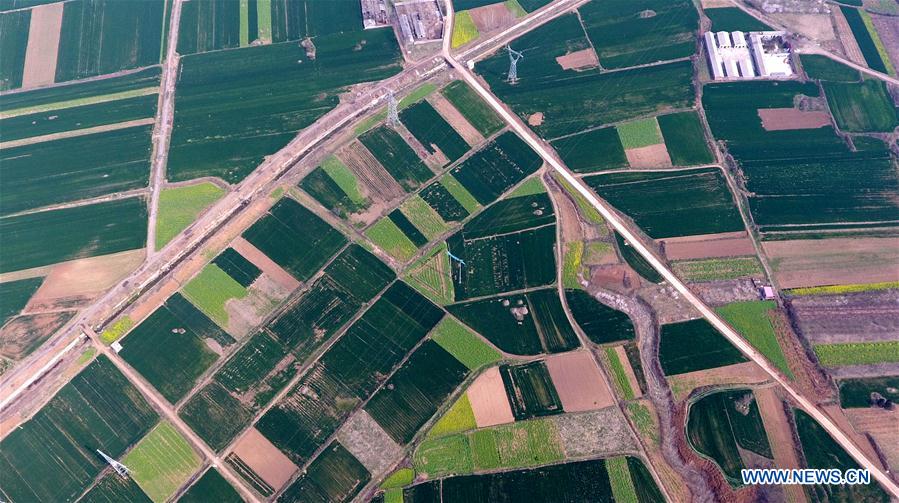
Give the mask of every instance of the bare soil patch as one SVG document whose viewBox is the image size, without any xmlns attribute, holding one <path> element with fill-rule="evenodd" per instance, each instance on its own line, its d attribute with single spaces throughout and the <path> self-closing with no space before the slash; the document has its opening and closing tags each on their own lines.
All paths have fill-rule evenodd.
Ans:
<svg viewBox="0 0 899 503">
<path fill-rule="evenodd" d="M 860 65 L 867 66 L 863 55 L 848 23 L 846 19 L 839 8 L 834 8 L 831 13 L 834 27 L 836 28 L 836 35 L 842 46 L 845 54 L 848 59 Z"/>
<path fill-rule="evenodd" d="M 633 369 L 627 356 L 624 345 L 619 345 L 614 348 L 618 359 L 624 370 L 624 372 L 635 398 L 639 398 L 643 395 L 641 390 Z"/>
<path fill-rule="evenodd" d="M 872 20 L 887 52 L 890 60 L 895 68 L 899 68 L 899 20 L 895 17 L 871 14 Z"/>
<path fill-rule="evenodd" d="M 301 282 L 297 280 L 291 275 L 268 257 L 263 252 L 241 237 L 237 237 L 231 244 L 231 247 L 260 269 L 266 275 L 291 292 L 300 286 Z"/>
<path fill-rule="evenodd" d="M 810 111 L 800 110 L 796 108 L 765 108 L 763 109 L 758 109 L 758 114 L 761 119 L 763 128 L 768 131 L 806 129 L 813 129 L 827 126 L 831 124 L 829 113 L 822 111 Z"/>
<path fill-rule="evenodd" d="M 701 4 L 703 8 L 711 8 L 730 7 L 734 7 L 733 1 L 729 0 L 702 0 Z"/>
<path fill-rule="evenodd" d="M 0 354 L 13 360 L 19 360 L 41 345 L 45 340 L 73 317 L 76 311 L 60 311 L 62 312 L 42 313 L 17 316 L 4 325 L 0 331 Z"/>
<path fill-rule="evenodd" d="M 873 365 L 856 365 L 837 367 L 827 369 L 828 373 L 834 378 L 850 378 L 873 377 L 878 377 L 886 375 L 899 375 L 899 363 L 884 363 Z"/>
<path fill-rule="evenodd" d="M 681 401 L 688 397 L 693 390 L 708 386 L 716 386 L 736 384 L 760 384 L 768 381 L 770 377 L 764 370 L 752 361 L 727 366 L 680 374 L 668 377 L 669 384 L 675 397 L 676 401 Z"/>
<path fill-rule="evenodd" d="M 560 435 L 562 446 L 567 457 L 576 458 L 593 457 L 637 452 L 636 440 L 622 412 L 616 407 L 608 407 L 597 411 L 575 414 L 565 414 L 553 416 L 552 420 L 556 425 Z"/>
<path fill-rule="evenodd" d="M 781 399 L 778 395 L 776 386 L 755 388 L 754 394 L 773 455 L 776 466 L 783 469 L 797 469 L 801 467 L 798 453 L 793 442 L 793 433 Z"/>
<path fill-rule="evenodd" d="M 227 302 L 225 307 L 229 316 L 227 332 L 233 336 L 241 338 L 249 334 L 251 330 L 260 324 L 268 314 L 272 312 L 276 307 L 290 295 L 291 291 L 264 273 L 248 287 L 248 295 L 242 299 L 232 299 Z"/>
<path fill-rule="evenodd" d="M 664 143 L 626 150 L 624 150 L 629 163 L 632 168 L 661 168 L 670 167 L 673 165 L 666 147 Z"/>
<path fill-rule="evenodd" d="M 35 6 L 31 10 L 30 26 L 23 73 L 22 87 L 26 88 L 52 84 L 55 80 L 55 75 L 64 5 L 62 2 Z"/>
<path fill-rule="evenodd" d="M 484 138 L 478 130 L 468 122 L 460 112 L 440 93 L 432 93 L 427 99 L 434 108 L 444 119 L 448 121 L 455 130 L 459 133 L 469 146 L 475 146 L 484 141 Z"/>
<path fill-rule="evenodd" d="M 834 40 L 836 36 L 829 14 L 797 13 L 778 13 L 773 15 L 791 30 L 791 31 L 802 34 L 816 41 L 824 42 Z M 832 7 L 831 10 L 840 10 Z"/>
<path fill-rule="evenodd" d="M 896 266 L 899 261 L 899 238 L 838 238 L 815 240 L 771 241 L 763 243 L 763 247 L 769 258 L 778 282 L 782 288 L 790 288 L 829 285 L 883 282 L 899 280 L 899 270 Z"/>
<path fill-rule="evenodd" d="M 822 407 L 825 413 L 846 433 L 874 464 L 882 469 L 884 468 L 870 440 L 865 436 L 856 431 L 853 427 L 845 413 L 838 405 L 823 405 Z"/>
<path fill-rule="evenodd" d="M 515 20 L 514 16 L 505 5 L 503 2 L 496 3 L 468 10 L 480 34 L 483 34 L 511 26 Z"/>
<path fill-rule="evenodd" d="M 615 403 L 611 390 L 594 359 L 588 351 L 577 351 L 551 356 L 546 359 L 546 364 L 565 411 L 570 412 L 578 412 L 595 410 L 610 406 Z"/>
<path fill-rule="evenodd" d="M 255 428 L 250 428 L 237 443 L 233 451 L 243 462 L 276 491 L 282 487 L 299 468 L 292 462 L 276 447 Z"/>
<path fill-rule="evenodd" d="M 633 292 L 641 286 L 641 279 L 639 275 L 628 266 L 623 264 L 616 264 L 607 266 L 594 267 L 591 272 L 591 283 L 601 288 L 624 294 L 629 294 Z"/>
<path fill-rule="evenodd" d="M 743 301 L 758 300 L 758 291 L 752 279 L 739 279 L 735 280 L 717 281 L 698 283 L 691 283 L 691 289 L 707 303 L 715 307 L 739 301 Z"/>
<path fill-rule="evenodd" d="M 821 369 L 810 357 L 805 347 L 793 329 L 792 325 L 784 310 L 768 310 L 768 317 L 774 329 L 778 341 L 786 358 L 787 363 L 795 378 L 794 384 L 800 391 L 809 396 L 814 396 L 820 401 L 835 399 L 834 390 L 828 378 Z"/>
<path fill-rule="evenodd" d="M 536 113 L 532 114 L 527 118 L 527 123 L 531 126 L 541 126 L 544 121 L 544 115 L 541 111 Z"/>
<path fill-rule="evenodd" d="M 675 288 L 669 284 L 651 284 L 639 290 L 638 297 L 645 302 L 654 310 L 657 321 L 661 324 L 680 322 L 700 317 L 700 314 L 692 304 Z"/>
<path fill-rule="evenodd" d="M 804 336 L 814 344 L 895 340 L 899 334 L 899 290 L 885 290 L 841 295 L 816 296 L 798 297 L 791 300 L 792 314 Z"/>
<path fill-rule="evenodd" d="M 145 258 L 145 250 L 141 249 L 101 256 L 88 258 L 61 263 L 53 267 L 38 290 L 30 300 L 23 312 L 30 313 L 72 307 L 81 307 L 120 281 L 139 266 Z"/>
<path fill-rule="evenodd" d="M 670 238 L 659 241 L 659 246 L 663 247 L 666 257 L 670 260 L 678 260 L 712 258 L 743 256 L 756 254 L 752 241 L 744 231 L 737 232 Z"/>
<path fill-rule="evenodd" d="M 386 201 L 403 196 L 404 192 L 402 188 L 390 175 L 365 146 L 357 141 L 353 141 L 337 153 L 338 157 L 361 181 L 368 194 L 363 194 L 375 199 Z"/>
<path fill-rule="evenodd" d="M 403 450 L 363 408 L 350 418 L 342 429 L 338 432 L 337 437 L 341 444 L 360 461 L 371 474 L 374 480 L 383 474 L 403 456 Z"/>
<path fill-rule="evenodd" d="M 889 410 L 878 408 L 864 408 L 860 409 L 846 409 L 845 412 L 850 422 L 857 432 L 871 435 L 892 470 L 899 468 L 899 439 L 896 434 L 899 430 L 899 409 Z"/>
<path fill-rule="evenodd" d="M 578 71 L 595 68 L 599 65 L 599 61 L 593 47 L 568 53 L 563 56 L 556 57 L 556 62 L 565 70 L 573 70 Z"/>
<path fill-rule="evenodd" d="M 502 424 L 511 423 L 514 419 L 498 367 L 492 367 L 476 378 L 468 389 L 467 393 L 475 418 L 478 427 L 484 427 Z"/>
</svg>

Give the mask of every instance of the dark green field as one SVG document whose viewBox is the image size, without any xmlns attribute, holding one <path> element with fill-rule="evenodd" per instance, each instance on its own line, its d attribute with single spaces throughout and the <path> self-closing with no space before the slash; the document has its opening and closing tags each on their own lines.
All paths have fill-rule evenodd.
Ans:
<svg viewBox="0 0 899 503">
<path fill-rule="evenodd" d="M 504 386 L 514 415 L 517 420 L 562 413 L 562 405 L 548 371 L 545 362 L 538 361 L 520 365 L 504 365 L 500 367 L 500 371 Z"/>
<path fill-rule="evenodd" d="M 708 8 L 704 9 L 705 15 L 711 20 L 711 29 L 716 32 L 719 31 L 725 31 L 729 32 L 736 31 L 767 31 L 772 29 L 765 24 L 736 7 L 723 7 L 721 8 Z"/>
<path fill-rule="evenodd" d="M 420 231 L 415 226 L 398 208 L 389 213 L 388 217 L 417 248 L 420 248 L 425 245 L 428 241 L 427 237 Z"/>
<path fill-rule="evenodd" d="M 0 273 L 53 264 L 59 262 L 141 248 L 145 247 L 147 227 L 147 210 L 144 198 L 130 198 L 109 202 L 0 219 L 0 234 L 4 241 L 4 250 L 0 257 Z"/>
<path fill-rule="evenodd" d="M 433 177 L 434 173 L 425 165 L 415 152 L 397 132 L 388 126 L 380 126 L 365 133 L 359 137 L 359 141 L 364 145 L 396 181 L 408 192 L 413 190 Z"/>
<path fill-rule="evenodd" d="M 152 125 L 134 127 L 6 149 L 0 153 L 0 162 L 4 167 L 0 188 L 4 195 L 0 203 L 0 214 L 4 215 L 58 203 L 78 200 L 146 186 L 149 180 Z"/>
<path fill-rule="evenodd" d="M 72 80 L 158 64 L 160 59 L 164 6 L 164 0 L 151 0 L 139 2 L 123 2 L 112 0 L 74 0 L 65 4 L 64 8 L 55 78 L 57 82 Z"/>
<path fill-rule="evenodd" d="M 595 175 L 586 179 L 587 184 L 616 208 L 631 217 L 647 234 L 655 239 L 700 234 L 711 234 L 744 230 L 743 222 L 721 171 L 716 168 L 701 168 L 701 169 L 666 172 L 626 172 Z"/>
<path fill-rule="evenodd" d="M 609 0 L 600 2 L 590 2 L 579 9 L 586 32 L 598 53 L 600 64 L 607 69 L 628 67 L 691 56 L 695 50 L 695 31 L 698 27 L 699 16 L 693 3 L 688 0 Z M 649 17 L 640 14 L 650 10 L 655 14 Z"/>
<path fill-rule="evenodd" d="M 442 482 L 442 503 L 465 503 L 495 501 L 496 495 L 503 495 L 503 501 L 515 502 L 524 501 L 535 503 L 570 502 L 614 502 L 604 460 L 590 460 L 526 470 L 447 478 Z"/>
<path fill-rule="evenodd" d="M 311 463 L 305 473 L 286 489 L 277 501 L 285 503 L 326 502 L 341 503 L 349 501 L 363 488 L 370 479 L 370 474 L 360 462 L 338 442 L 334 441 Z"/>
<path fill-rule="evenodd" d="M 19 502 L 48 501 L 73 501 L 107 465 L 95 450 L 100 449 L 113 458 L 118 458 L 156 423 L 158 416 L 137 391 L 106 357 L 100 356 L 66 385 L 32 418 L 10 433 L 0 444 L 0 471 L 3 475 L 3 484 L 0 490 L 4 500 Z"/>
<path fill-rule="evenodd" d="M 620 169 L 629 167 L 616 127 L 605 127 L 555 140 L 552 145 L 572 172 L 585 173 L 614 169 Z"/>
<path fill-rule="evenodd" d="M 359 31 L 363 29 L 361 13 L 359 6 L 350 1 L 290 0 L 271 0 L 271 10 L 272 38 L 274 42 L 302 39 L 306 37 L 319 37 L 337 33 Z"/>
<path fill-rule="evenodd" d="M 338 105 L 338 96 L 351 84 L 384 79 L 400 71 L 400 52 L 392 30 L 371 30 L 364 32 L 319 37 L 315 40 L 316 56 L 314 62 L 307 57 L 304 49 L 294 42 L 184 56 L 177 86 L 176 107 L 167 177 L 172 181 L 185 180 L 203 176 L 219 176 L 230 182 L 240 181 L 269 155 L 286 145 L 295 134 Z"/>
<path fill-rule="evenodd" d="M 433 107 L 429 102 L 422 100 L 400 112 L 400 120 L 412 134 L 430 153 L 434 153 L 434 144 L 452 162 L 464 155 L 470 148 L 465 141 L 452 127 Z"/>
<path fill-rule="evenodd" d="M 425 202 L 434 209 L 445 222 L 457 222 L 462 220 L 469 215 L 468 211 L 446 188 L 440 181 L 436 181 L 423 189 L 419 194 Z"/>
<path fill-rule="evenodd" d="M 773 458 L 757 404 L 754 399 L 744 408 L 737 408 L 741 400 L 747 400 L 747 395 L 751 395 L 751 390 L 745 389 L 720 392 L 704 396 L 690 407 L 686 430 L 691 446 L 699 452 L 715 461 L 730 482 L 736 486 L 741 482 L 740 470 L 747 467 L 741 458 L 738 448 L 746 449 L 769 459 Z"/>
<path fill-rule="evenodd" d="M 551 288 L 527 293 L 528 303 L 540 333 L 546 352 L 553 353 L 568 351 L 580 346 L 577 336 L 569 322 L 559 297 L 557 289 Z"/>
<path fill-rule="evenodd" d="M 204 387 L 190 398 L 179 411 L 179 416 L 211 447 L 217 451 L 222 450 L 252 419 L 252 411 L 233 396 L 223 386 L 216 382 L 212 382 Z"/>
<path fill-rule="evenodd" d="M 825 56 L 821 55 L 808 54 L 801 56 L 801 63 L 809 78 L 832 82 L 858 82 L 860 79 L 860 73 L 856 70 L 833 60 Z"/>
<path fill-rule="evenodd" d="M 485 137 L 492 135 L 502 129 L 505 125 L 498 115 L 465 83 L 461 81 L 454 81 L 441 91 L 444 96 L 465 118 L 472 125 Z"/>
<path fill-rule="evenodd" d="M 247 396 L 249 402 L 247 406 L 255 410 L 265 405 L 297 372 L 299 365 L 289 353 L 289 349 L 281 344 L 265 331 L 261 331 L 231 357 L 212 378 L 235 396 Z"/>
<path fill-rule="evenodd" d="M 824 83 L 824 89 L 830 109 L 839 128 L 844 131 L 855 132 L 892 132 L 899 124 L 899 116 L 896 108 L 884 82 L 879 80 L 865 80 L 859 83 Z"/>
<path fill-rule="evenodd" d="M 238 493 L 224 478 L 215 468 L 210 468 L 206 473 L 185 492 L 178 500 L 179 503 L 204 503 L 213 501 L 217 503 L 240 503 L 244 501 Z"/>
<path fill-rule="evenodd" d="M 300 181 L 299 186 L 317 201 L 341 218 L 345 218 L 351 214 L 364 209 L 367 205 L 358 204 L 352 200 L 346 193 L 322 167 L 317 167 Z"/>
<path fill-rule="evenodd" d="M 21 11 L 7 12 L 0 13 L 0 91 L 21 87 L 24 67 L 25 57 L 30 25 L 30 9 Z"/>
<path fill-rule="evenodd" d="M 887 73 L 887 69 L 867 28 L 858 9 L 840 5 L 840 9 L 847 21 L 869 68 L 883 73 Z"/>
<path fill-rule="evenodd" d="M 266 254 L 270 258 L 298 279 L 305 280 L 311 276 L 347 242 L 343 235 L 293 199 L 288 197 L 282 199 L 270 209 L 269 213 L 244 232 L 243 237 Z"/>
<path fill-rule="evenodd" d="M 679 166 L 686 166 L 713 163 L 714 159 L 707 144 L 704 131 L 698 115 L 691 111 L 659 116 L 657 120 L 669 154 L 674 165 Z"/>
<path fill-rule="evenodd" d="M 261 274 L 261 270 L 235 250 L 229 247 L 215 258 L 213 262 L 227 274 L 241 285 L 248 288 Z"/>
<path fill-rule="evenodd" d="M 576 322 L 592 342 L 599 344 L 633 339 L 635 335 L 633 324 L 627 314 L 604 305 L 583 290 L 577 289 L 566 289 L 565 293 L 568 306 Z"/>
<path fill-rule="evenodd" d="M 882 397 L 895 403 L 899 401 L 899 376 L 886 376 L 880 377 L 845 379 L 838 381 L 838 385 L 840 396 L 840 405 L 844 408 L 866 408 L 871 406 L 871 398 L 873 393 L 878 393 Z"/>
<path fill-rule="evenodd" d="M 503 193 L 538 169 L 542 163 L 540 157 L 522 140 L 512 132 L 506 132 L 485 146 L 451 171 L 452 175 L 482 204 L 486 205 L 494 201 Z"/>
<path fill-rule="evenodd" d="M 11 318 L 17 315 L 25 306 L 42 283 L 44 278 L 38 277 L 0 283 L 0 327 L 4 324 Z"/>
<path fill-rule="evenodd" d="M 159 86 L 160 76 L 160 67 L 156 66 L 123 75 L 100 80 L 75 83 L 62 86 L 56 86 L 37 89 L 5 96 L 0 102 L 0 112 L 5 113 L 19 109 L 29 109 L 40 106 L 61 102 L 130 91 L 151 87 Z"/>
<path fill-rule="evenodd" d="M 724 366 L 749 361 L 735 347 L 708 322 L 704 318 L 684 322 L 662 325 L 659 352 L 660 363 L 665 375 L 672 375 Z"/>
<path fill-rule="evenodd" d="M 189 1 L 184 3 L 182 7 L 178 40 L 178 52 L 182 55 L 205 52 L 222 49 L 237 48 L 240 42 L 240 2 L 229 0 L 206 0 L 204 1 Z"/>
<path fill-rule="evenodd" d="M 547 193 L 542 193 L 516 197 L 511 197 L 497 202 L 489 207 L 465 224 L 462 230 L 462 236 L 467 240 L 477 239 L 493 235 L 515 232 L 550 224 L 555 222 L 554 208 Z"/>
<path fill-rule="evenodd" d="M 443 312 L 404 283 L 396 282 L 322 356 L 287 395 L 258 420 L 255 427 L 296 463 L 307 460 L 342 423 L 356 406 L 371 395 L 375 389 L 387 379 L 394 368 L 402 359 L 442 318 Z"/>
<path fill-rule="evenodd" d="M 123 348 L 119 354 L 157 389 L 167 399 L 174 404 L 191 389 L 199 377 L 219 357 L 207 345 L 205 339 L 212 339 L 223 346 L 233 344 L 234 340 L 180 295 L 176 293 L 121 341 Z"/>
<path fill-rule="evenodd" d="M 538 331 L 531 315 L 526 315 L 519 321 L 512 310 L 527 307 L 527 298 L 521 294 L 512 296 L 505 296 L 455 304 L 447 306 L 447 310 L 482 335 L 492 343 L 505 352 L 518 355 L 535 355 L 543 353 L 543 349 Z"/>
<path fill-rule="evenodd" d="M 405 444 L 410 442 L 416 433 L 433 415 L 450 394 L 462 383 L 469 369 L 435 342 L 430 340 L 419 347 L 371 399 L 365 409 L 399 445 Z"/>
<path fill-rule="evenodd" d="M 745 177 L 751 211 L 755 222 L 763 230 L 798 230 L 784 226 L 794 224 L 810 224 L 840 226 L 899 219 L 899 204 L 893 196 L 899 189 L 899 176 L 891 166 L 889 152 L 882 146 L 853 153 L 830 127 L 813 129 L 778 131 L 764 131 L 758 118 L 757 108 L 792 107 L 796 95 L 819 96 L 818 87 L 813 83 L 803 84 L 796 82 L 747 82 L 738 84 L 706 85 L 703 91 L 703 102 L 712 132 L 717 140 L 724 140 L 730 154 L 738 161 Z"/>
<path fill-rule="evenodd" d="M 77 501 L 80 503 L 117 503 L 121 502 L 138 503 L 151 503 L 152 501 L 141 489 L 132 478 L 124 478 L 115 473 L 110 471 L 99 480 L 82 498 Z"/>
</svg>

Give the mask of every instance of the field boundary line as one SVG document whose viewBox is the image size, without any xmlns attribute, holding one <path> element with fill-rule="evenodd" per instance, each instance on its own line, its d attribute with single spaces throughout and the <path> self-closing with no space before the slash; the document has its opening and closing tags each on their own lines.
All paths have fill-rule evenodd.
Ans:
<svg viewBox="0 0 899 503">
<path fill-rule="evenodd" d="M 50 141 L 77 137 L 89 135 L 97 133 L 112 131 L 134 127 L 143 126 L 155 123 L 155 119 L 151 117 L 149 118 L 139 119 L 79 129 L 70 130 L 61 132 L 29 137 L 0 143 L 0 149 L 8 149 Z"/>
<path fill-rule="evenodd" d="M 73 208 L 92 205 L 101 203 L 142 196 L 148 193 L 148 188 L 145 187 L 101 196 L 56 204 L 12 213 L 0 216 L 0 221 L 7 219 L 33 214 Z M 39 266 L 32 269 L 53 267 L 59 263 L 43 266 Z M 18 271 L 11 271 L 3 274 L 9 274 Z"/>
</svg>

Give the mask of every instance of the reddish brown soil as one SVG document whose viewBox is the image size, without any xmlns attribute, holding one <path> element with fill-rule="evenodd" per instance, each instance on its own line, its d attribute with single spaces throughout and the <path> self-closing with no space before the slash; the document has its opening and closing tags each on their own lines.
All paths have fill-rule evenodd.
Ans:
<svg viewBox="0 0 899 503">
<path fill-rule="evenodd" d="M 795 445 L 791 426 L 785 412 L 783 403 L 778 394 L 778 387 L 771 386 L 755 389 L 754 394 L 773 455 L 776 467 L 786 469 L 801 468 L 797 449 Z M 806 501 L 804 492 L 802 487 L 798 485 L 783 486 L 789 501 L 801 502 Z"/>
<path fill-rule="evenodd" d="M 556 62 L 565 70 L 584 70 L 594 68 L 598 66 L 599 62 L 598 58 L 593 48 L 588 48 L 579 51 L 571 52 L 556 58 Z"/>
<path fill-rule="evenodd" d="M 264 253 L 240 236 L 232 242 L 231 247 L 255 265 L 269 277 L 290 291 L 292 291 L 299 287 L 301 283 L 286 271 L 264 254 Z"/>
<path fill-rule="evenodd" d="M 843 430 L 874 464 L 882 469 L 884 469 L 876 452 L 869 439 L 854 428 L 843 410 L 837 405 L 822 405 L 824 411 L 837 425 L 842 430 Z"/>
<path fill-rule="evenodd" d="M 433 93 L 429 96 L 428 100 L 439 114 L 450 123 L 453 128 L 459 133 L 469 146 L 475 146 L 481 143 L 484 139 L 480 132 L 466 120 L 462 114 L 445 98 L 439 93 Z"/>
<path fill-rule="evenodd" d="M 509 403 L 498 367 L 493 367 L 478 376 L 469 388 L 467 393 L 475 418 L 478 427 L 485 427 L 514 422 L 514 417 Z"/>
<path fill-rule="evenodd" d="M 811 129 L 823 127 L 830 125 L 830 116 L 827 112 L 821 111 L 805 111 L 794 108 L 769 108 L 767 109 L 758 109 L 758 114 L 761 119 L 763 128 L 768 131 L 804 129 Z"/>
<path fill-rule="evenodd" d="M 528 117 L 527 121 L 530 126 L 541 126 L 544 121 L 544 115 L 541 111 L 536 113 L 532 114 Z"/>
<path fill-rule="evenodd" d="M 754 255 L 755 251 L 752 241 L 744 231 L 726 233 L 672 238 L 659 241 L 660 246 L 664 242 L 665 255 L 670 260 L 700 259 L 707 258 L 728 257 Z"/>
<path fill-rule="evenodd" d="M 659 168 L 670 167 L 673 165 L 664 142 L 659 144 L 624 150 L 629 163 L 632 168 Z"/>
<path fill-rule="evenodd" d="M 592 355 L 585 351 L 576 351 L 552 356 L 546 359 L 546 364 L 565 411 L 570 412 L 577 412 L 594 410 L 613 405 L 615 401 L 611 391 Z"/>
<path fill-rule="evenodd" d="M 268 484 L 276 490 L 280 489 L 299 468 L 287 458 L 287 457 L 255 428 L 250 428 L 237 443 L 233 451 L 243 462 Z"/>
<path fill-rule="evenodd" d="M 481 35 L 510 26 L 515 20 L 514 16 L 502 2 L 471 9 L 470 8 L 469 12 L 478 30 Z"/>
<path fill-rule="evenodd" d="M 31 9 L 31 15 L 28 40 L 23 72 L 22 88 L 25 88 L 51 84 L 55 81 L 55 75 L 63 13 L 64 3 L 54 3 L 45 5 L 39 5 Z"/>
<path fill-rule="evenodd" d="M 895 267 L 899 260 L 899 238 L 832 238 L 815 240 L 773 241 L 763 242 L 763 247 L 773 266 L 777 280 L 782 288 L 808 287 L 812 286 L 899 281 L 899 268 Z"/>
<path fill-rule="evenodd" d="M 641 279 L 639 275 L 628 266 L 623 264 L 618 264 L 614 265 L 596 267 L 592 269 L 591 284 L 607 290 L 611 290 L 618 293 L 629 294 L 633 292 L 641 286 Z"/>
<path fill-rule="evenodd" d="M 845 412 L 850 422 L 858 432 L 869 434 L 874 440 L 890 467 L 894 473 L 899 464 L 899 437 L 897 433 L 899 429 L 899 410 L 895 409 L 890 411 L 879 408 L 864 408 L 862 409 L 846 409 Z"/>
<path fill-rule="evenodd" d="M 707 386 L 731 384 L 757 384 L 769 381 L 771 377 L 760 367 L 752 361 L 722 367 L 691 372 L 669 376 L 668 381 L 676 400 L 681 401 L 688 397 L 693 390 Z"/>
</svg>

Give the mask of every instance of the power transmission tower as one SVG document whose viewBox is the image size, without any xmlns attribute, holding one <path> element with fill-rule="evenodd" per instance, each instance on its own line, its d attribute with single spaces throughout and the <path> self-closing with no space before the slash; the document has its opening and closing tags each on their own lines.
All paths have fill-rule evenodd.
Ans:
<svg viewBox="0 0 899 503">
<path fill-rule="evenodd" d="M 506 48 L 508 52 L 510 61 L 510 66 L 507 78 L 507 82 L 513 85 L 518 82 L 517 69 L 517 63 L 524 55 L 520 52 L 516 51 L 507 45 Z"/>
<path fill-rule="evenodd" d="M 387 122 L 390 126 L 394 127 L 398 126 L 400 122 L 398 114 L 398 104 L 395 96 L 393 90 L 388 90 L 388 111 Z"/>
<path fill-rule="evenodd" d="M 98 449 L 96 450 L 103 458 L 120 476 L 125 477 L 129 475 L 130 471 L 125 465 L 113 459 Z"/>
</svg>

